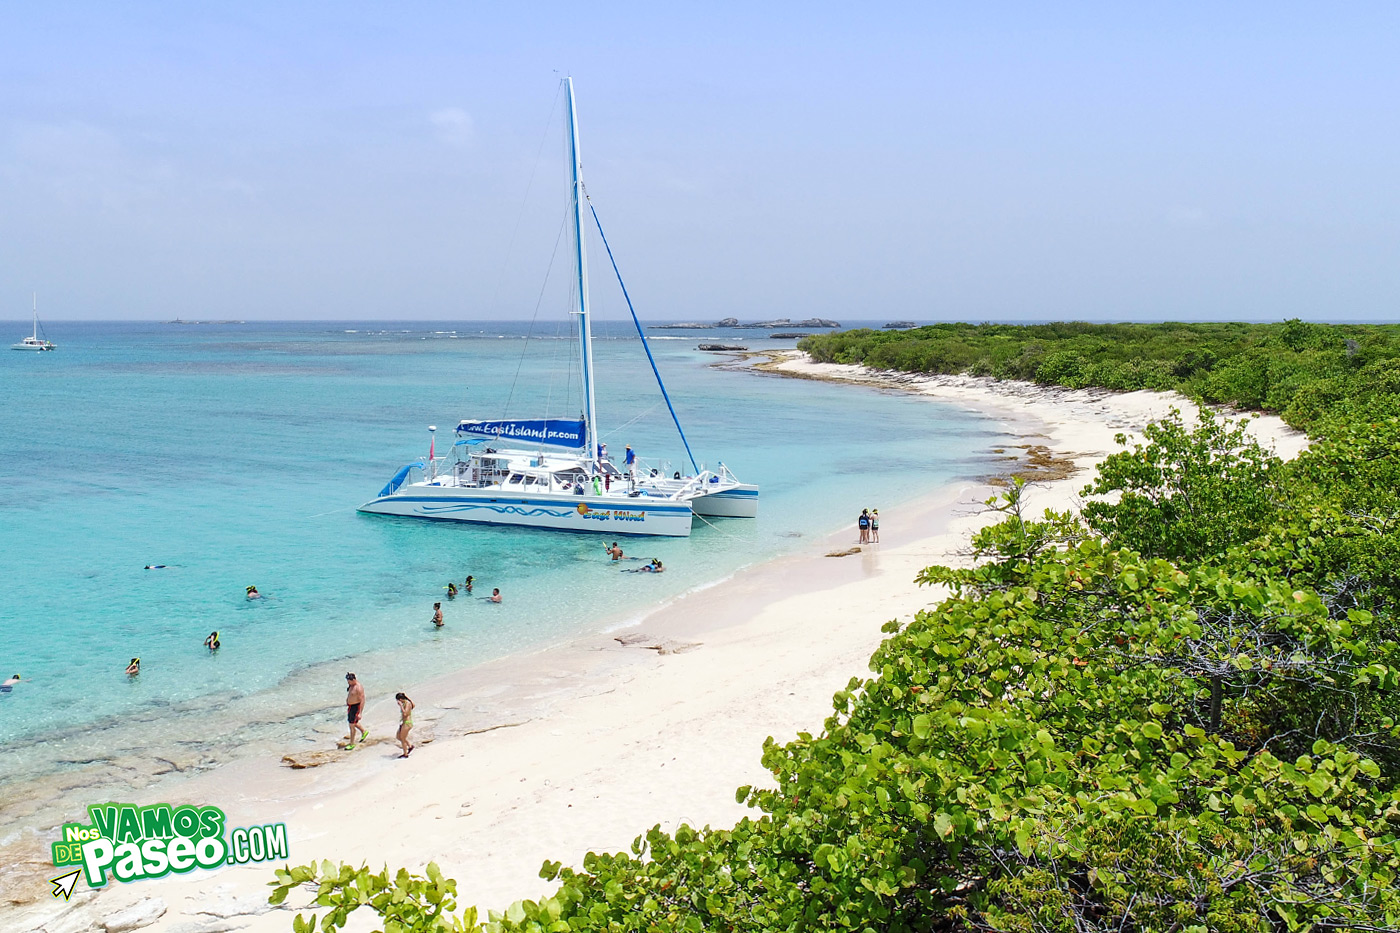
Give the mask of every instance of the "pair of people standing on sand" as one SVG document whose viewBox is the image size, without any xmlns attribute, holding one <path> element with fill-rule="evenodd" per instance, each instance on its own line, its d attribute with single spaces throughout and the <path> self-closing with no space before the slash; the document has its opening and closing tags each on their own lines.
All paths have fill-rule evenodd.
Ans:
<svg viewBox="0 0 1400 933">
<path fill-rule="evenodd" d="M 859 543 L 866 544 L 879 543 L 879 515 L 878 510 L 863 509 L 858 519 Z"/>
<path fill-rule="evenodd" d="M 365 691 L 354 673 L 346 673 L 347 686 L 346 703 L 349 734 L 345 749 L 354 750 L 357 746 L 355 735 L 358 729 L 360 735 L 359 744 L 368 739 L 368 733 L 361 721 L 366 701 Z M 402 749 L 401 758 L 407 758 L 415 746 L 409 742 L 409 734 L 414 725 L 412 715 L 415 705 L 405 693 L 399 692 L 395 696 L 400 712 L 400 722 L 396 737 Z"/>
</svg>

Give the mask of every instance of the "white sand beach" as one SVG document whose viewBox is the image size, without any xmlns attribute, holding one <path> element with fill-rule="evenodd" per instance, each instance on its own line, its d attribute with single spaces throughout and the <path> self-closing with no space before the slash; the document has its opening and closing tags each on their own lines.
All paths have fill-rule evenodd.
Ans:
<svg viewBox="0 0 1400 933">
<path fill-rule="evenodd" d="M 961 562 L 969 533 L 990 518 L 979 504 L 995 490 L 969 483 L 892 509 L 881 502 L 883 542 L 847 556 L 826 556 L 857 545 L 855 527 L 792 556 L 747 569 L 729 580 L 661 607 L 632 628 L 467 670 L 416 687 L 418 749 L 404 761 L 391 738 L 397 719 L 391 691 L 367 678 L 369 745 L 297 771 L 276 760 L 253 759 L 160 788 L 153 800 L 218 805 L 233 826 L 285 822 L 294 863 L 328 859 L 419 871 L 431 860 L 459 882 L 460 903 L 500 910 L 519 898 L 538 898 L 553 888 L 536 874 L 545 859 L 578 866 L 588 850 L 619 851 L 654 824 L 729 825 L 748 812 L 734 801 L 735 787 L 768 779 L 759 762 L 762 742 L 820 730 L 833 694 L 853 677 L 865 677 L 885 621 L 908 618 L 943 595 L 912 581 L 925 565 Z M 1114 434 L 1134 432 L 1175 405 L 1190 415 L 1191 403 L 1169 394 L 1069 391 L 965 377 L 918 377 L 812 363 L 793 351 L 774 366 L 790 375 L 846 381 L 885 391 L 908 391 L 986 411 L 1078 467 L 1077 474 L 1032 489 L 1033 508 L 1071 506 L 1097 460 L 1116 450 Z M 89 890 L 81 883 L 70 904 L 49 897 L 46 881 L 33 901 L 0 907 L 0 927 L 49 933 L 86 933 L 123 911 L 154 919 L 140 929 L 188 933 L 287 931 L 306 897 L 292 897 L 286 908 L 270 909 L 265 901 L 272 866 L 257 864 Z M 1297 454 L 1306 440 L 1273 417 L 1252 418 L 1252 431 L 1285 458 Z M 335 734 L 325 734 L 318 744 L 332 749 Z"/>
</svg>

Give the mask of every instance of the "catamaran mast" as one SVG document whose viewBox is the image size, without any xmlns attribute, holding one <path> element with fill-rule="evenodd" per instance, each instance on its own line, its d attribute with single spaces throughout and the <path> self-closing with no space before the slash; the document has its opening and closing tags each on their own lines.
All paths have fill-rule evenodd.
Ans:
<svg viewBox="0 0 1400 933">
<path fill-rule="evenodd" d="M 589 459 L 596 463 L 598 455 L 595 401 L 586 253 L 582 208 L 584 197 L 573 82 L 571 76 L 564 79 L 567 86 L 571 152 L 572 186 L 580 327 L 581 370 L 585 403 L 585 437 Z"/>
</svg>

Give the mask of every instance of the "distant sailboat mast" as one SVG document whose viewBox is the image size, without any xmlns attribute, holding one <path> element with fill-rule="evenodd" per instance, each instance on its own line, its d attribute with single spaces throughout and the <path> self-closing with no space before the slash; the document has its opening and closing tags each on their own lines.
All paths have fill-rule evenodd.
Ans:
<svg viewBox="0 0 1400 933">
<path fill-rule="evenodd" d="M 565 78 L 568 94 L 574 224 L 578 286 L 581 356 L 581 369 L 585 402 L 585 427 L 588 456 L 596 465 L 598 458 L 598 433 L 596 422 L 595 397 L 593 379 L 593 363 L 585 239 L 582 209 L 584 196 L 573 83 L 571 76 Z"/>
</svg>

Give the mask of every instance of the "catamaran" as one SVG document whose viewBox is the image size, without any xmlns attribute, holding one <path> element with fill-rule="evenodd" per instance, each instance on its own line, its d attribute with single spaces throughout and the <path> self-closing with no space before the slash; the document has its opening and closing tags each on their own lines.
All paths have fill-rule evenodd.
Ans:
<svg viewBox="0 0 1400 933">
<path fill-rule="evenodd" d="M 32 336 L 25 337 L 19 342 L 11 345 L 11 350 L 52 351 L 56 349 L 56 345 L 46 339 L 41 339 L 39 335 L 39 325 L 37 313 L 37 293 L 34 297 L 34 326 Z"/>
<path fill-rule="evenodd" d="M 739 481 L 721 461 L 714 470 L 702 468 L 692 454 L 624 284 L 621 289 L 661 391 L 682 440 L 692 469 L 685 474 L 646 464 L 628 449 L 620 464 L 610 456 L 597 430 L 584 215 L 585 190 L 583 186 L 573 82 L 566 77 L 570 158 L 573 255 L 583 411 L 578 419 L 461 420 L 449 456 L 435 456 L 436 426 L 431 426 L 428 458 L 403 466 L 374 498 L 358 508 L 361 512 L 420 518 L 622 535 L 689 536 L 694 516 L 756 517 L 759 488 Z M 588 205 L 615 272 L 618 268 L 594 210 Z"/>
</svg>

